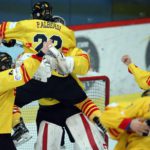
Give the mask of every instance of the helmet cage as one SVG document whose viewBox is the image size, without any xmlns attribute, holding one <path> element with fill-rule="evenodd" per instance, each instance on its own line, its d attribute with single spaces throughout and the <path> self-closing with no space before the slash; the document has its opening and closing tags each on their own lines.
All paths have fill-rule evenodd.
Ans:
<svg viewBox="0 0 150 150">
<path fill-rule="evenodd" d="M 150 96 L 150 89 L 148 89 L 144 91 L 141 95 L 141 97 Z"/>
<path fill-rule="evenodd" d="M 53 16 L 53 22 L 60 23 L 64 25 L 66 25 L 66 23 L 64 19 L 62 17 L 58 16 Z"/>
<path fill-rule="evenodd" d="M 0 52 L 0 71 L 3 71 L 11 68 L 12 66 L 12 57 L 8 54 L 4 52 Z"/>
</svg>

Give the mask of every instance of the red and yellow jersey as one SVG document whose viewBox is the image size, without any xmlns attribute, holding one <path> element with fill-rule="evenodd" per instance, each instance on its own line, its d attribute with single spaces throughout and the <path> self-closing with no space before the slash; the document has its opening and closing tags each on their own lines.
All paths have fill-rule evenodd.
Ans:
<svg viewBox="0 0 150 150">
<path fill-rule="evenodd" d="M 83 87 L 82 83 L 79 80 L 76 75 L 85 75 L 88 71 L 90 67 L 90 61 L 89 56 L 87 53 L 80 49 L 76 47 L 76 42 L 74 34 L 74 32 L 67 27 L 59 23 L 49 22 L 41 20 L 37 20 L 36 19 L 32 20 L 25 20 L 17 22 L 6 22 L 2 23 L 1 28 L 2 35 L 5 40 L 15 39 L 18 41 L 22 42 L 24 46 L 25 52 L 34 53 L 42 48 L 43 42 L 48 40 L 49 39 L 53 40 L 55 47 L 61 51 L 66 56 L 72 56 L 74 59 L 74 68 L 72 74 L 71 74 L 81 87 Z M 46 99 L 40 100 L 40 104 L 47 105 L 52 105 L 58 103 L 58 101 L 52 99 L 51 101 Z M 57 71 L 52 71 L 52 74 L 61 77 L 65 77 L 55 72 Z"/>
<path fill-rule="evenodd" d="M 138 136 L 138 135 L 134 133 L 130 133 L 126 130 L 133 118 L 141 118 L 150 119 L 150 97 L 142 97 L 144 98 L 140 98 L 133 102 L 121 103 L 111 106 L 111 105 L 106 107 L 106 111 L 103 112 L 100 118 L 101 122 L 107 129 L 112 139 L 118 140 L 118 144 L 117 147 L 119 147 L 122 145 L 122 149 L 123 147 L 123 142 L 124 143 L 131 141 L 133 142 Z M 119 150 L 119 148 L 116 148 L 116 150 Z M 147 141 L 146 137 L 145 140 Z M 124 144 L 124 145 L 125 146 L 127 144 Z"/>
<path fill-rule="evenodd" d="M 149 71 L 145 71 L 141 69 L 133 64 L 130 64 L 128 67 L 130 72 L 133 74 L 136 81 L 140 88 L 146 90 L 150 88 L 150 72 Z"/>
<path fill-rule="evenodd" d="M 1 29 L 2 37 L 7 40 L 14 39 L 14 38 L 19 41 L 22 42 L 25 47 L 25 52 L 34 52 L 38 51 L 42 48 L 43 44 L 44 41 L 48 41 L 49 39 L 53 40 L 54 43 L 57 49 L 61 49 L 67 51 L 67 50 L 75 47 L 76 45 L 75 37 L 74 36 L 74 32 L 65 26 L 59 23 L 50 22 L 41 20 L 31 19 L 33 20 L 26 20 L 15 22 L 5 22 L 1 24 Z"/>
<path fill-rule="evenodd" d="M 1 33 L 3 38 L 8 41 L 11 39 L 15 39 L 18 41 L 22 42 L 24 47 L 25 52 L 31 53 L 35 53 L 41 49 L 44 41 L 48 41 L 50 38 L 53 42 L 55 47 L 61 51 L 62 51 L 65 56 L 70 56 L 74 57 L 75 62 L 75 66 L 73 72 L 73 74 L 83 75 L 86 74 L 90 67 L 90 62 L 89 57 L 87 53 L 78 48 L 76 48 L 76 42 L 74 34 L 74 32 L 67 27 L 59 23 L 49 22 L 41 20 L 33 19 L 31 20 L 25 20 L 17 22 L 3 22 L 1 25 Z M 53 72 L 52 74 L 62 77 L 64 77 L 63 76 L 54 71 Z"/>
<path fill-rule="evenodd" d="M 40 64 L 41 58 L 36 55 L 33 55 L 33 56 L 25 60 L 23 64 L 19 67 L 14 69 L 10 69 L 2 72 L 0 72 L 0 109 L 1 118 L 0 116 L 0 134 L 7 133 L 11 133 L 12 125 L 12 115 L 14 102 L 15 96 L 15 88 L 20 86 L 24 84 L 30 80 L 30 77 L 31 79 L 38 68 Z"/>
</svg>

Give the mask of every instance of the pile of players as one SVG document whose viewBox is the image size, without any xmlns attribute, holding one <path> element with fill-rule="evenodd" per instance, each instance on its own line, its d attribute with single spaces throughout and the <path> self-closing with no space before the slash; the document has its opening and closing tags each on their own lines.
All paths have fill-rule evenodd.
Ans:
<svg viewBox="0 0 150 150">
<path fill-rule="evenodd" d="M 39 107 L 36 120 L 38 137 L 35 146 L 35 150 L 41 150 L 45 149 L 50 150 L 57 150 L 65 148 L 65 143 L 64 141 L 65 133 L 67 133 L 71 142 L 74 143 L 74 150 L 92 150 L 101 150 L 108 149 L 103 134 L 106 129 L 112 138 L 118 141 L 118 143 L 115 148 L 116 150 L 125 149 L 139 149 L 146 150 L 149 143 L 149 124 L 150 114 L 149 109 L 150 103 L 148 90 L 138 100 L 124 105 L 120 104 L 112 105 L 107 106 L 105 111 L 101 112 L 91 99 L 89 99 L 85 92 L 82 84 L 76 75 L 85 75 L 90 68 L 90 59 L 88 54 L 81 49 L 76 47 L 76 42 L 74 32 L 67 27 L 63 18 L 52 15 L 52 6 L 48 3 L 43 1 L 35 4 L 32 10 L 32 19 L 28 20 L 23 20 L 16 22 L 3 22 L 1 25 L 1 41 L 4 46 L 11 47 L 17 45 L 17 42 L 21 43 L 24 53 L 17 59 L 14 70 L 12 67 L 12 58 L 6 53 L 0 52 L 0 75 L 1 81 L 0 95 L 1 103 L 0 110 L 1 114 L 0 121 L 0 146 L 4 147 L 5 150 L 15 150 L 18 145 L 28 141 L 31 137 L 28 130 L 25 125 L 21 113 L 20 108 L 29 103 L 35 100 L 39 100 Z M 133 64 L 129 56 L 125 55 L 122 60 L 129 68 L 141 88 L 145 89 L 149 89 L 150 86 L 148 78 L 150 73 L 142 70 Z M 99 129 L 95 123 L 95 118 L 98 118 Z M 11 137 L 11 131 L 12 127 L 14 131 L 13 135 Z"/>
</svg>

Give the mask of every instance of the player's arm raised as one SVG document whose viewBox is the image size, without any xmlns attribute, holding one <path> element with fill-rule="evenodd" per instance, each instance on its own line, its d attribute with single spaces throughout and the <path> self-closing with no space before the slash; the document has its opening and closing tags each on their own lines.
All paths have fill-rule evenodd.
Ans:
<svg viewBox="0 0 150 150">
<path fill-rule="evenodd" d="M 122 62 L 128 66 L 128 69 L 130 73 L 132 73 L 136 81 L 140 88 L 145 90 L 150 88 L 150 72 L 148 71 L 143 70 L 138 67 L 134 64 L 133 64 L 131 59 L 129 55 L 124 55 L 121 60 L 122 60 Z"/>
</svg>

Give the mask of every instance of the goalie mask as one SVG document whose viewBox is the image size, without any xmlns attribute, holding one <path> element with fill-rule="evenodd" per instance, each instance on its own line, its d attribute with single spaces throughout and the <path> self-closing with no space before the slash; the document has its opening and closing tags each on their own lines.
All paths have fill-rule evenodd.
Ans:
<svg viewBox="0 0 150 150">
<path fill-rule="evenodd" d="M 66 23 L 64 19 L 62 17 L 58 16 L 53 16 L 53 22 L 60 23 L 64 25 L 66 25 Z"/>
<path fill-rule="evenodd" d="M 47 2 L 43 1 L 41 2 L 35 3 L 32 9 L 32 15 L 33 19 L 39 19 L 47 21 L 50 21 L 52 17 L 52 6 Z"/>
<path fill-rule="evenodd" d="M 144 91 L 141 96 L 141 97 L 150 96 L 150 89 L 149 89 L 145 91 Z"/>
<path fill-rule="evenodd" d="M 0 71 L 3 71 L 11 68 L 12 66 L 12 58 L 9 54 L 4 52 L 0 52 Z"/>
</svg>

